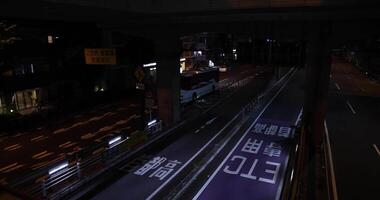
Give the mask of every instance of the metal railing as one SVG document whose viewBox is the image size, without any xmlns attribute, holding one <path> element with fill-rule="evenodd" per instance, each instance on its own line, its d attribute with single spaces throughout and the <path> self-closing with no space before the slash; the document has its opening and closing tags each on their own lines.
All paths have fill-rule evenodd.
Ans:
<svg viewBox="0 0 380 200">
<path fill-rule="evenodd" d="M 40 181 L 30 189 L 28 193 L 35 197 L 50 199 L 58 199 L 66 195 L 80 186 L 93 179 L 110 167 L 108 165 L 121 158 L 130 151 L 131 147 L 139 142 L 139 137 L 143 137 L 143 135 L 137 135 L 138 133 L 134 134 L 138 136 L 128 135 L 129 136 L 123 135 L 115 136 L 116 140 L 120 136 L 119 140 L 111 144 L 112 139 L 102 145 L 104 146 L 92 152 L 94 154 L 88 158 L 83 160 L 76 155 L 77 158 L 71 161 L 67 161 L 68 165 L 54 173 L 46 175 L 46 170 L 45 175 L 40 178 Z M 161 120 L 154 125 L 150 127 L 152 132 L 156 132 L 161 130 Z"/>
<path fill-rule="evenodd" d="M 52 166 L 52 165 L 43 168 L 27 176 L 22 178 L 22 180 L 16 181 L 11 185 L 12 187 L 20 190 L 24 190 L 33 197 L 49 199 L 60 199 L 86 183 L 94 179 L 101 174 L 114 166 L 123 159 L 126 160 L 126 155 L 131 152 L 132 147 L 131 140 L 127 134 L 124 135 L 121 133 L 122 140 L 111 148 L 109 147 L 108 140 L 90 148 L 84 149 L 86 153 L 78 152 L 75 155 L 67 156 L 62 160 L 68 161 L 68 165 L 64 168 L 52 174 L 47 173 Z M 248 84 L 254 77 L 250 76 L 234 82 L 232 81 L 219 88 L 221 93 L 229 95 L 233 93 L 236 90 Z M 160 134 L 156 134 L 161 131 L 162 131 L 163 127 L 162 121 L 158 120 L 157 122 L 149 126 L 148 125 L 144 131 L 145 139 L 143 142 L 149 137 L 153 139 Z M 241 112 L 242 116 L 254 108 L 258 100 L 254 100 L 246 105 Z M 29 185 L 33 185 L 31 189 Z"/>
<path fill-rule="evenodd" d="M 307 143 L 308 137 L 305 125 L 300 123 L 296 128 L 295 133 L 296 136 L 294 144 L 291 150 L 292 153 L 290 159 L 288 170 L 286 173 L 284 188 L 282 195 L 282 200 L 302 200 L 311 198 L 308 191 L 314 190 L 314 198 L 319 197 L 330 200 L 338 200 L 338 196 L 336 190 L 336 186 L 329 138 L 327 130 L 326 128 L 322 138 L 322 143 L 319 152 L 314 152 L 319 155 L 314 155 L 314 164 L 309 163 L 311 154 L 310 153 L 312 147 Z M 318 190 L 309 186 L 317 184 L 317 181 L 326 186 L 323 188 L 319 188 Z M 318 177 L 311 178 L 309 173 L 314 173 L 310 170 L 319 171 Z M 311 181 L 314 182 L 312 185 Z"/>
</svg>

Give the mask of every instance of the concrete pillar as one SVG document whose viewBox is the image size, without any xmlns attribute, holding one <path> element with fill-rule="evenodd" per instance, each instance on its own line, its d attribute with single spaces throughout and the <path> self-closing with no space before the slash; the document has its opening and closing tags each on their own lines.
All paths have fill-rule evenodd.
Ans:
<svg viewBox="0 0 380 200">
<path fill-rule="evenodd" d="M 171 38 L 165 36 L 165 37 L 157 39 L 155 43 L 157 62 L 157 90 L 158 112 L 159 119 L 163 120 L 165 125 L 170 125 L 180 120 L 180 60 L 180 43 L 179 39 L 175 37 Z"/>
<path fill-rule="evenodd" d="M 306 164 L 308 165 L 306 169 L 307 182 L 309 186 L 307 193 L 308 199 L 321 199 L 318 187 L 319 187 L 321 166 L 320 160 L 321 146 L 324 129 L 324 123 L 327 106 L 328 89 L 330 77 L 331 64 L 330 29 L 330 24 L 327 22 L 318 22 L 311 24 L 309 31 L 308 42 L 306 52 L 306 69 L 305 96 L 303 116 L 304 124 L 307 135 L 306 143 L 308 148 L 308 151 Z"/>
<path fill-rule="evenodd" d="M 311 33 L 310 35 L 306 52 L 306 66 L 306 86 L 304 108 L 304 121 L 308 126 L 313 134 L 313 143 L 316 147 L 321 143 L 321 134 L 324 130 L 324 121 L 327 105 L 328 88 L 329 84 L 331 67 L 331 53 L 329 37 L 330 26 L 327 22 L 325 23 L 317 23 Z"/>
</svg>

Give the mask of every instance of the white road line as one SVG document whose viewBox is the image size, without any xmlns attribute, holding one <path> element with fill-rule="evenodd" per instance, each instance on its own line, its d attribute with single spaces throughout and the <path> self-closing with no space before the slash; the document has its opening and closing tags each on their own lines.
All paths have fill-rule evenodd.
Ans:
<svg viewBox="0 0 380 200">
<path fill-rule="evenodd" d="M 47 152 L 46 150 L 44 151 L 39 153 L 32 156 L 32 158 L 36 159 L 40 159 L 48 156 L 54 154 L 53 152 Z"/>
<path fill-rule="evenodd" d="M 55 134 L 61 133 L 66 131 L 66 129 L 65 128 L 61 128 L 61 129 L 56 130 L 52 133 Z"/>
<path fill-rule="evenodd" d="M 336 83 L 335 84 L 336 88 L 339 90 L 341 90 L 340 86 Z"/>
<path fill-rule="evenodd" d="M 239 115 L 239 113 L 235 115 L 233 119 L 232 119 L 212 138 L 195 154 L 179 169 L 170 177 L 158 188 L 148 197 L 147 196 L 146 200 L 150 200 L 151 199 L 164 187 L 180 172 L 196 158 L 206 147 L 210 144 L 226 129 Z"/>
<path fill-rule="evenodd" d="M 380 156 L 380 151 L 376 145 L 374 143 L 373 146 L 378 155 Z"/>
<path fill-rule="evenodd" d="M 193 133 L 197 133 L 201 130 L 198 129 Z"/>
<path fill-rule="evenodd" d="M 209 125 L 215 121 L 217 117 L 214 117 L 214 118 L 206 122 L 207 125 Z"/>
<path fill-rule="evenodd" d="M 96 132 L 95 134 L 91 133 L 87 133 L 87 134 L 81 136 L 81 139 L 88 139 L 92 138 L 96 136 Z"/>
<path fill-rule="evenodd" d="M 356 112 L 353 107 L 350 103 L 351 102 L 347 101 L 346 102 L 353 114 L 356 114 Z"/>
<path fill-rule="evenodd" d="M 15 166 L 4 171 L 2 172 L 4 173 L 8 173 L 18 169 L 24 166 L 25 165 L 19 164 Z"/>
<path fill-rule="evenodd" d="M 30 140 L 33 141 L 34 141 L 39 139 L 43 137 L 43 135 L 42 135 L 35 137 Z"/>
<path fill-rule="evenodd" d="M 326 136 L 327 147 L 328 151 L 330 168 L 330 173 L 332 177 L 332 184 L 333 190 L 334 200 L 338 200 L 338 196 L 336 182 L 334 166 L 331 149 L 330 140 L 329 134 L 326 121 L 324 121 L 325 130 Z"/>
<path fill-rule="evenodd" d="M 64 143 L 63 143 L 59 145 L 60 148 L 64 146 L 66 146 L 66 145 L 71 143 L 71 141 L 69 141 Z"/>
<path fill-rule="evenodd" d="M 173 199 L 178 199 L 178 197 L 182 195 L 185 190 L 194 182 L 201 173 L 205 170 L 206 166 L 208 166 L 220 152 L 230 140 L 238 131 L 241 127 L 239 127 L 241 126 L 233 128 L 235 129 L 230 135 L 217 150 L 207 161 L 205 164 L 203 164 L 201 168 L 193 175 L 192 179 L 185 184 L 180 191 L 178 191 L 176 195 Z"/>
<path fill-rule="evenodd" d="M 4 148 L 4 150 L 8 151 L 12 151 L 18 149 L 22 147 L 23 146 L 19 144 L 15 144 Z"/>
<path fill-rule="evenodd" d="M 206 182 L 198 192 L 193 198 L 193 200 L 194 200 L 198 199 L 202 192 L 203 192 L 213 179 L 230 157 L 235 150 L 252 128 L 257 121 L 266 110 L 269 106 L 279 94 L 285 87 L 287 84 L 292 78 L 292 77 L 294 74 L 286 81 L 286 83 L 281 86 L 281 87 L 277 92 L 270 100 L 259 114 L 252 124 L 249 127 L 233 148 L 214 172 L 208 179 Z"/>
<path fill-rule="evenodd" d="M 4 167 L 0 168 L 0 172 L 2 172 L 8 169 L 18 165 L 18 163 L 16 162 L 14 163 L 13 163 Z"/>
<path fill-rule="evenodd" d="M 286 169 L 288 166 L 289 158 L 289 154 L 286 158 L 284 165 L 286 167 L 283 171 L 282 169 L 281 175 L 282 179 L 281 178 L 280 183 L 278 187 L 276 197 L 275 199 L 278 200 L 280 199 L 282 193 L 284 181 L 286 170 Z M 303 110 L 303 107 L 302 107 L 299 113 L 295 123 L 294 122 L 294 126 L 296 126 L 300 123 Z M 293 128 L 292 134 L 292 138 L 294 137 L 295 131 Z"/>
<path fill-rule="evenodd" d="M 65 143 L 59 145 L 59 148 L 68 148 L 77 144 L 78 143 L 74 142 L 69 141 Z"/>
<path fill-rule="evenodd" d="M 36 137 L 35 137 L 30 140 L 33 141 L 39 141 L 47 138 L 49 138 L 43 135 L 41 135 Z"/>
<path fill-rule="evenodd" d="M 61 154 L 55 159 L 47 161 L 32 165 L 31 168 L 32 170 L 36 170 L 37 169 L 48 165 L 58 161 L 64 158 L 65 156 L 63 153 L 61 156 Z"/>
</svg>

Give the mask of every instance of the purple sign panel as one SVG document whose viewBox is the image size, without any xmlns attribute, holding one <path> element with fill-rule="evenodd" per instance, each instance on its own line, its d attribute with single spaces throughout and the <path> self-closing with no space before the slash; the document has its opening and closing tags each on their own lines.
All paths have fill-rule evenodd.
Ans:
<svg viewBox="0 0 380 200">
<path fill-rule="evenodd" d="M 281 189 L 284 173 L 288 159 L 290 138 L 294 137 L 289 123 L 271 120 L 260 119 L 244 136 L 242 140 L 236 147 L 227 159 L 218 169 L 217 173 L 213 175 L 211 182 L 207 182 L 200 192 L 195 198 L 205 200 L 221 199 L 226 200 L 233 200 L 237 199 L 242 200 L 273 200 L 278 199 Z"/>
</svg>

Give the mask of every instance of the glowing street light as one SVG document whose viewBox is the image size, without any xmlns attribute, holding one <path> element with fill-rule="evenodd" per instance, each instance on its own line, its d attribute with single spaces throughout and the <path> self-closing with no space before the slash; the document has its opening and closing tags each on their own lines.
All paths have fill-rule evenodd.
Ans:
<svg viewBox="0 0 380 200">
<path fill-rule="evenodd" d="M 158 64 L 156 62 L 152 63 L 144 64 L 143 67 L 150 67 L 155 66 Z"/>
</svg>

